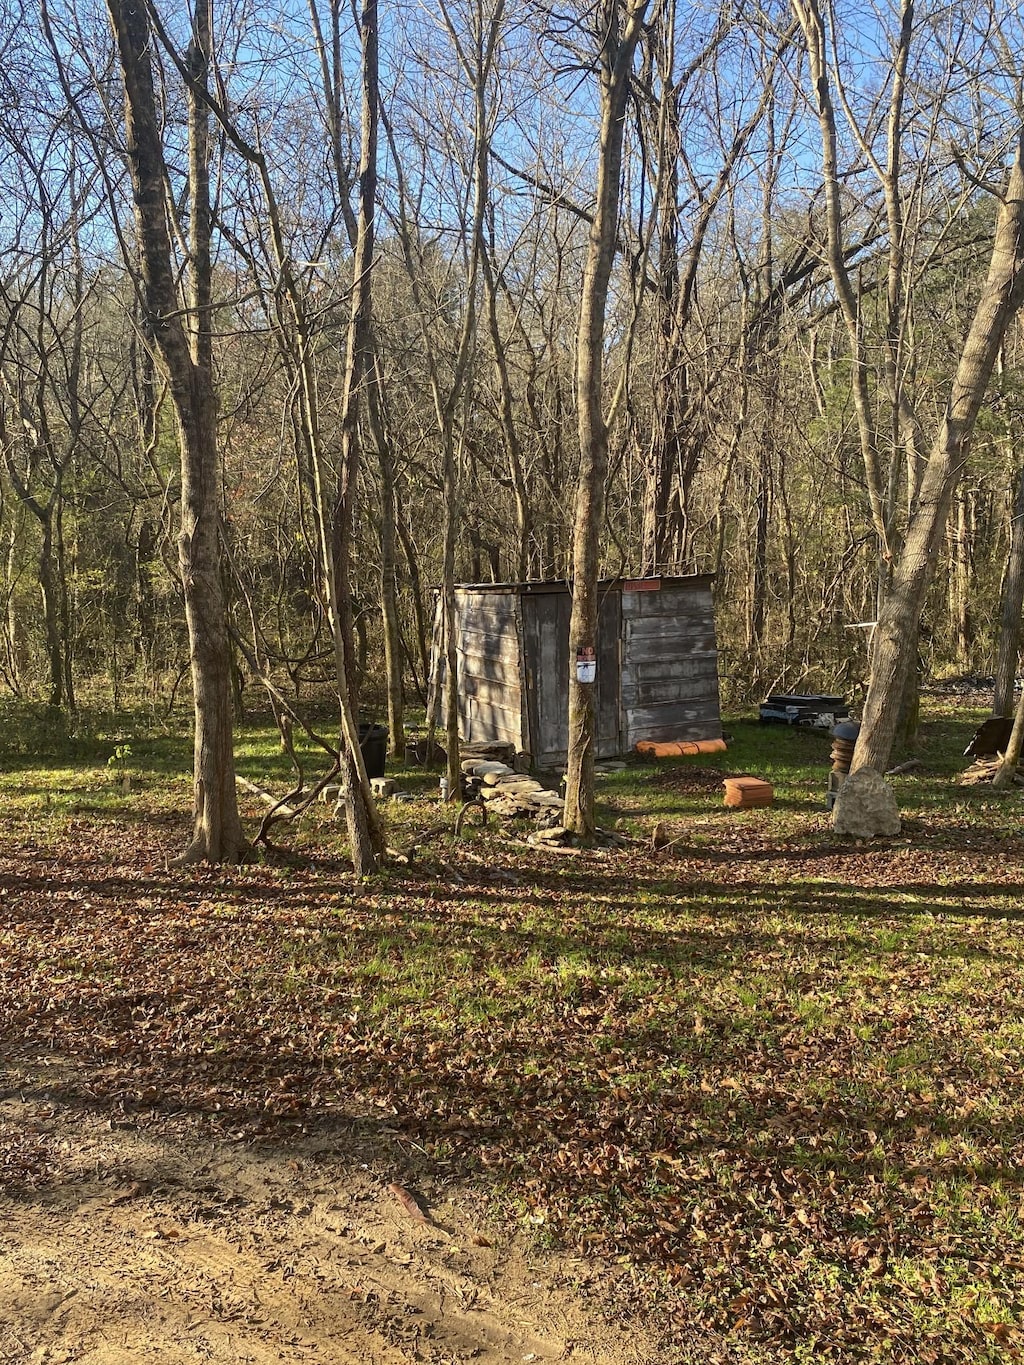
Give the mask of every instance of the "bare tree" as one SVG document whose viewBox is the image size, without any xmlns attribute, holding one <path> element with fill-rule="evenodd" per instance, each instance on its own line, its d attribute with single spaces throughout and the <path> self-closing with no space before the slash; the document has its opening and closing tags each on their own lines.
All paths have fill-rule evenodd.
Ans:
<svg viewBox="0 0 1024 1365">
<path fill-rule="evenodd" d="M 376 0 L 364 0 L 360 11 L 361 61 L 361 141 L 357 227 L 353 266 L 353 288 L 342 397 L 340 473 L 330 523 L 333 546 L 330 556 L 335 581 L 331 595 L 345 676 L 342 694 L 342 723 L 346 742 L 343 754 L 346 817 L 355 870 L 362 876 L 378 868 L 385 855 L 385 840 L 371 794 L 351 704 L 358 694 L 350 576 L 353 554 L 353 528 L 360 460 L 360 409 L 364 389 L 376 385 L 376 361 L 373 334 L 373 281 L 379 100 L 378 59 L 379 32 Z M 373 393 L 370 406 L 375 419 L 379 447 L 383 444 Z"/>
<path fill-rule="evenodd" d="M 134 195 L 136 232 L 146 317 L 167 375 L 177 427 L 181 459 L 181 517 L 179 563 L 189 635 L 195 718 L 193 833 L 184 860 L 233 861 L 246 851 L 235 786 L 229 644 L 220 555 L 220 460 L 217 439 L 217 407 L 212 368 L 212 291 L 209 112 L 206 97 L 211 45 L 209 0 L 198 0 L 185 64 L 188 74 L 188 172 L 189 232 L 185 298 L 180 298 L 167 216 L 166 188 L 169 180 L 158 118 L 149 12 L 144 5 L 125 0 L 106 0 L 119 60 L 125 96 L 126 150 Z"/>
<path fill-rule="evenodd" d="M 600 95 L 600 148 L 597 166 L 596 199 L 583 282 L 577 344 L 577 389 L 580 465 L 576 497 L 572 563 L 573 573 L 569 644 L 568 763 L 566 780 L 565 825 L 585 843 L 592 842 L 595 833 L 594 770 L 596 747 L 596 667 L 599 608 L 600 541 L 604 520 L 609 434 L 604 407 L 603 372 L 606 308 L 618 226 L 625 109 L 631 88 L 633 62 L 649 0 L 604 0 L 595 7 L 596 61 Z"/>
<path fill-rule="evenodd" d="M 1024 603 L 1024 464 L 1017 468 L 1010 510 L 1010 529 L 1008 553 L 1001 593 L 999 627 L 993 701 L 993 716 L 1008 716 L 1013 708 L 1021 632 L 1021 616 Z"/>
<path fill-rule="evenodd" d="M 1014 158 L 999 195 L 993 244 L 988 274 L 963 347 L 938 430 L 925 465 L 919 495 L 889 587 L 882 604 L 875 633 L 871 678 L 853 767 L 886 768 L 895 737 L 904 688 L 913 660 L 917 628 L 927 588 L 935 568 L 952 498 L 965 466 L 976 421 L 1005 333 L 1024 300 L 1024 128 L 1018 128 Z"/>
</svg>

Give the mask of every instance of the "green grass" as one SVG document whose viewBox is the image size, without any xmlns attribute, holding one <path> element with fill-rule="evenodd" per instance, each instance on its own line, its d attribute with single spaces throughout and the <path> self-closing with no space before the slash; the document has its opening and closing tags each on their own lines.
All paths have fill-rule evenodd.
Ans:
<svg viewBox="0 0 1024 1365">
<path fill-rule="evenodd" d="M 436 803 L 436 774 L 398 771 L 399 784 L 420 799 L 385 806 L 393 844 L 423 842 L 419 864 L 356 883 L 344 867 L 343 827 L 319 804 L 299 831 L 277 834 L 293 853 L 236 869 L 168 869 L 189 821 L 188 739 L 171 724 L 84 725 L 45 761 L 7 737 L 0 782 L 6 817 L 0 850 L 0 1045 L 51 1049 L 77 1058 L 89 1103 L 159 1092 L 162 1107 L 222 1130 L 274 1137 L 342 1115 L 405 1135 L 443 1176 L 481 1181 L 499 1208 L 552 1245 L 576 1250 L 617 1278 L 616 1295 L 665 1324 L 666 1360 L 793 1361 L 998 1361 L 1019 1348 L 1024 1298 L 1024 1091 L 1021 1086 L 1024 1004 L 1022 799 L 953 784 L 974 716 L 936 710 L 925 719 L 920 773 L 892 780 L 908 824 L 899 839 L 857 848 L 836 840 L 824 809 L 829 741 L 822 736 L 735 719 L 729 753 L 630 768 L 601 780 L 599 822 L 620 825 L 639 842 L 625 850 L 555 858 L 511 841 L 493 823 L 455 843 L 446 829 L 455 812 Z M 246 725 L 239 732 L 239 771 L 282 793 L 293 779 L 268 726 Z M 777 803 L 764 811 L 725 810 L 719 775 L 745 771 L 773 781 Z M 141 787 L 127 793 L 114 781 L 106 758 L 125 742 Z M 676 843 L 655 855 L 647 840 L 660 821 Z"/>
</svg>

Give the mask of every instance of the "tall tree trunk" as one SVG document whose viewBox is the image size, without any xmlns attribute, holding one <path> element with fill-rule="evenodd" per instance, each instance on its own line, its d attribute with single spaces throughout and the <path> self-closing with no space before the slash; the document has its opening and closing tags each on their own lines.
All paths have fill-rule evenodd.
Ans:
<svg viewBox="0 0 1024 1365">
<path fill-rule="evenodd" d="M 15 409 L 19 410 L 21 434 L 32 446 L 29 458 L 29 472 L 20 471 L 14 459 L 15 438 L 0 415 L 0 440 L 3 462 L 15 494 L 40 525 L 38 565 L 45 647 L 50 683 L 49 706 L 75 710 L 70 635 L 70 608 L 62 541 L 62 493 L 63 463 L 55 459 L 52 445 L 42 434 L 43 423 L 35 424 L 20 407 L 15 390 L 0 377 Z M 54 487 L 45 503 L 30 490 L 31 466 L 36 463 L 50 463 L 55 471 Z"/>
<path fill-rule="evenodd" d="M 596 660 L 599 611 L 600 536 L 603 528 L 608 457 L 608 432 L 603 405 L 603 355 L 607 299 L 617 233 L 625 109 L 631 82 L 632 64 L 648 0 L 604 0 L 600 7 L 600 89 L 601 121 L 596 202 L 583 281 L 577 344 L 577 389 L 580 466 L 574 517 L 572 604 L 569 633 L 568 763 L 566 781 L 565 824 L 584 844 L 594 841 L 594 768 L 597 736 L 596 683 L 590 662 Z"/>
<path fill-rule="evenodd" d="M 481 240 L 481 263 L 486 293 L 487 317 L 493 352 L 494 365 L 499 395 L 499 416 L 504 439 L 514 501 L 516 541 L 515 560 L 517 577 L 521 580 L 528 579 L 532 531 L 532 510 L 529 496 L 525 457 L 515 420 L 513 393 L 507 356 L 499 324 L 495 270 L 491 260 L 492 244 Z M 489 156 L 489 138 L 484 148 Z"/>
<path fill-rule="evenodd" d="M 755 518 L 751 572 L 751 608 L 748 635 L 749 648 L 756 653 L 763 646 L 768 610 L 768 549 L 772 495 L 772 472 L 768 442 L 770 438 L 768 431 L 763 431 L 758 446 L 756 472 Z"/>
<path fill-rule="evenodd" d="M 952 498 L 968 458 L 973 430 L 1006 330 L 1024 298 L 1024 126 L 1018 132 L 1016 151 L 1004 194 L 1000 197 L 988 276 L 966 338 L 938 434 L 932 446 L 921 483 L 920 493 L 875 631 L 871 679 L 852 768 L 869 767 L 882 771 L 888 766 L 925 595 L 937 561 Z"/>
<path fill-rule="evenodd" d="M 41 521 L 41 539 L 38 563 L 47 659 L 50 677 L 49 706 L 60 709 L 64 700 L 64 671 L 61 641 L 59 598 L 54 559 L 52 501 L 45 507 L 46 515 Z"/>
<path fill-rule="evenodd" d="M 970 608 L 971 537 L 969 523 L 967 494 L 961 488 L 955 496 L 955 516 L 952 528 L 952 540 L 951 609 L 953 619 L 955 652 L 957 663 L 962 671 L 969 667 L 973 633 Z"/>
<path fill-rule="evenodd" d="M 61 664 L 63 679 L 64 709 L 71 714 L 76 710 L 76 701 L 74 681 L 74 646 L 72 630 L 72 603 L 66 550 L 64 537 L 63 492 L 62 485 L 58 483 L 53 502 L 54 530 L 55 535 L 54 556 L 58 602 Z"/>
<path fill-rule="evenodd" d="M 455 569 L 458 532 L 461 522 L 461 450 L 456 452 L 453 432 L 449 427 L 443 434 L 444 449 L 443 464 L 443 486 L 445 513 L 442 554 L 442 633 L 445 662 L 444 683 L 444 721 L 448 799 L 453 801 L 459 798 L 460 750 L 459 722 L 458 621 L 455 585 Z M 431 745 L 428 731 L 428 762 Z"/>
<path fill-rule="evenodd" d="M 1013 785 L 1024 744 L 1024 689 L 1022 691 L 1014 713 L 1014 722 L 1009 740 L 1000 766 L 993 779 L 993 786 L 997 789 L 1004 789 Z"/>
<path fill-rule="evenodd" d="M 404 749 L 405 732 L 402 645 L 398 604 L 398 565 L 396 549 L 398 513 L 394 458 L 386 433 L 382 430 L 375 436 L 381 480 L 381 611 L 384 640 L 389 740 L 391 753 L 401 755 Z"/>
<path fill-rule="evenodd" d="M 372 327 L 372 279 L 377 168 L 378 56 L 377 0 L 364 0 L 360 14 L 362 101 L 362 120 L 357 237 L 353 265 L 354 279 L 342 408 L 342 442 L 340 476 L 332 521 L 336 645 L 340 642 L 344 676 L 339 689 L 344 742 L 343 758 L 344 800 L 351 855 L 356 873 L 364 876 L 380 867 L 385 855 L 385 839 L 373 799 L 359 740 L 356 713 L 358 697 L 358 664 L 355 651 L 351 589 L 351 572 L 354 513 L 361 456 L 359 420 L 361 394 L 365 384 L 372 381 L 374 354 Z"/>
<path fill-rule="evenodd" d="M 1001 594 L 999 634 L 993 698 L 993 716 L 1009 716 L 1013 710 L 1015 685 L 1019 656 L 1022 611 L 1024 611 L 1024 461 L 1017 470 L 1015 495 L 1011 509 L 1009 550 Z"/>
<path fill-rule="evenodd" d="M 890 558 L 885 502 L 875 427 L 873 421 L 869 363 L 860 313 L 860 302 L 851 280 L 844 249 L 842 185 L 838 157 L 837 124 L 828 69 L 828 39 L 819 0 L 791 0 L 791 5 L 805 37 L 821 138 L 828 263 L 849 341 L 851 365 L 851 387 L 871 516 L 878 535 L 881 555 L 885 561 Z"/>
<path fill-rule="evenodd" d="M 189 102 L 190 281 L 186 332 L 177 294 L 164 197 L 166 177 L 153 79 L 150 26 L 146 6 L 126 0 L 106 0 L 124 81 L 127 148 L 133 190 L 145 313 L 166 372 L 178 430 L 182 480 L 179 560 L 189 638 L 195 715 L 193 833 L 184 860 L 232 861 L 246 850 L 238 812 L 234 770 L 230 667 L 226 610 L 220 572 L 219 513 L 220 472 L 212 366 L 208 110 L 201 93 L 206 83 L 210 49 L 209 0 L 198 0 L 187 64 L 191 82 Z"/>
</svg>

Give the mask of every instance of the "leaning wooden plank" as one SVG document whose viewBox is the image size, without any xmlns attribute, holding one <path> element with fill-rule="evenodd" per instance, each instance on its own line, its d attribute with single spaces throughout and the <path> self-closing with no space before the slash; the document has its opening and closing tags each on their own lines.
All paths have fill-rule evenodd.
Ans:
<svg viewBox="0 0 1024 1365">
<path fill-rule="evenodd" d="M 675 656 L 681 658 L 702 654 L 717 654 L 717 647 L 714 632 L 702 631 L 691 634 L 680 634 L 672 644 L 672 651 Z M 669 643 L 659 635 L 652 638 L 631 638 L 628 645 L 626 656 L 629 661 L 635 664 L 665 659 Z"/>
<path fill-rule="evenodd" d="M 300 813 L 297 809 L 281 801 L 269 792 L 248 780 L 242 777 L 236 777 L 236 784 L 245 791 L 256 796 L 283 818 L 294 818 Z"/>
</svg>

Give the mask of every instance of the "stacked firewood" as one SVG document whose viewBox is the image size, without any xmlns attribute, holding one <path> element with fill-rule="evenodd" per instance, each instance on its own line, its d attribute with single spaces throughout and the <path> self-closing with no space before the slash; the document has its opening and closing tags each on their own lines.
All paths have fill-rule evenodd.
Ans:
<svg viewBox="0 0 1024 1365">
<path fill-rule="evenodd" d="M 991 783 L 1002 764 L 1002 755 L 997 755 L 976 758 L 974 762 L 960 775 L 960 785 L 971 785 Z M 1024 776 L 1018 767 L 1013 779 L 1014 783 L 1019 786 L 1024 786 Z"/>
</svg>

